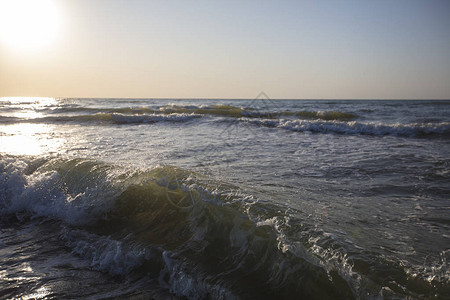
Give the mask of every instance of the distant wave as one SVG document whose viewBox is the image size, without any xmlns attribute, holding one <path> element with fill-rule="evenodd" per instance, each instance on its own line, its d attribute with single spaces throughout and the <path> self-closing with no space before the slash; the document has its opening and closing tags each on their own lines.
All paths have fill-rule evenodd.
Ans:
<svg viewBox="0 0 450 300">
<path fill-rule="evenodd" d="M 303 119 L 293 118 L 277 118 L 282 116 L 268 115 L 264 113 L 253 112 L 253 114 L 248 113 L 244 116 L 239 117 L 230 112 L 227 119 L 220 119 L 221 121 L 232 122 L 236 120 L 258 126 L 284 129 L 292 131 L 305 132 L 346 134 L 357 135 L 368 135 L 381 136 L 386 135 L 412 137 L 437 136 L 445 136 L 450 135 L 450 122 L 432 122 L 401 124 L 389 124 L 369 122 L 367 123 L 347 120 L 354 115 L 337 112 L 301 112 L 290 113 L 296 116 L 302 115 Z M 143 114 L 103 113 L 72 115 L 48 116 L 44 117 L 25 119 L 16 117 L 4 116 L 0 116 L 0 124 L 29 123 L 71 123 L 126 124 L 151 124 L 160 122 L 177 123 L 186 122 L 204 117 L 206 113 L 200 113 L 199 109 L 189 110 L 187 108 L 180 112 L 164 111 L 159 113 Z M 213 111 L 212 115 L 218 115 L 223 116 L 222 108 L 218 110 L 209 108 L 202 108 L 202 110 Z M 309 116 L 321 116 L 320 119 L 310 119 Z"/>
<path fill-rule="evenodd" d="M 114 108 L 100 108 L 90 107 L 70 106 L 46 107 L 37 110 L 53 115 L 58 114 L 78 113 L 81 116 L 86 116 L 85 119 L 89 119 L 93 115 L 100 119 L 105 119 L 108 114 L 113 115 L 172 115 L 176 114 L 183 115 L 191 115 L 214 116 L 236 118 L 246 117 L 249 118 L 268 118 L 275 119 L 285 117 L 300 119 L 337 120 L 341 120 L 346 121 L 358 118 L 358 115 L 353 113 L 336 111 L 269 111 L 256 109 L 251 107 L 238 107 L 230 105 L 188 105 L 184 106 L 172 104 L 160 107 L 136 107 Z M 69 119 L 75 117 L 69 115 Z M 64 120 L 62 116 L 59 120 Z"/>
<path fill-rule="evenodd" d="M 291 117 L 296 117 L 302 119 L 311 119 L 334 120 L 349 120 L 357 118 L 357 115 L 350 113 L 335 111 L 271 111 L 259 110 L 252 108 L 237 107 L 229 105 L 197 106 L 180 106 L 172 104 L 160 109 L 164 112 L 193 113 L 207 115 L 215 115 L 233 117 L 263 118 L 277 118 L 290 116 Z"/>
<path fill-rule="evenodd" d="M 130 115 L 118 113 L 98 113 L 94 114 L 90 114 L 66 116 L 67 115 L 59 116 L 52 116 L 37 118 L 23 119 L 12 117 L 6 117 L 0 116 L 0 123 L 16 123 L 20 122 L 31 123 L 67 123 L 71 122 L 80 123 L 92 122 L 101 123 L 126 124 L 145 124 L 161 122 L 184 122 L 201 117 L 201 115 L 195 114 L 176 113 L 170 114 L 140 114 Z"/>
<path fill-rule="evenodd" d="M 114 123 L 119 124 L 147 123 L 164 122 L 183 122 L 198 118 L 202 116 L 197 114 L 177 113 L 168 115 L 160 115 L 156 114 L 148 115 L 133 115 L 115 114 L 111 114 L 111 117 Z"/>
<path fill-rule="evenodd" d="M 296 112 L 295 115 L 302 115 L 303 117 L 313 115 L 320 115 L 322 119 L 307 119 L 277 118 L 277 116 L 258 113 L 251 115 L 248 113 L 243 117 L 238 117 L 230 113 L 231 118 L 226 122 L 233 122 L 236 120 L 258 126 L 284 129 L 292 131 L 305 132 L 346 134 L 357 135 L 368 135 L 381 136 L 386 135 L 412 137 L 439 136 L 445 136 L 450 135 L 450 122 L 438 122 L 418 123 L 400 124 L 368 123 L 344 120 L 351 117 L 344 113 L 334 112 L 320 112 L 302 113 Z M 0 116 L 0 124 L 29 123 L 77 123 L 81 124 L 86 123 L 111 124 L 151 124 L 160 122 L 179 123 L 186 122 L 204 117 L 205 113 L 198 113 L 199 109 L 195 109 L 196 113 L 191 111 L 187 112 L 176 112 L 164 111 L 163 113 L 141 114 L 103 113 L 75 115 L 50 116 L 38 118 L 25 119 L 14 117 L 4 116 Z M 222 111 L 213 110 L 216 113 L 222 115 Z M 205 110 L 210 110 L 210 108 L 205 108 Z"/>
<path fill-rule="evenodd" d="M 16 123 L 22 121 L 23 119 L 15 117 L 3 116 L 0 115 L 0 124 L 2 123 L 7 124 L 12 123 Z"/>
<path fill-rule="evenodd" d="M 281 116 L 295 116 L 299 118 L 300 119 L 311 119 L 332 120 L 352 120 L 357 118 L 358 116 L 356 114 L 336 111 L 297 111 L 295 112 L 285 111 L 280 113 Z"/>
<path fill-rule="evenodd" d="M 434 123 L 391 124 L 373 123 L 365 123 L 353 121 L 349 122 L 335 121 L 296 120 L 291 120 L 283 119 L 279 120 L 263 119 L 247 119 L 246 122 L 260 126 L 275 128 L 279 128 L 293 131 L 323 133 L 351 134 L 372 135 L 378 136 L 385 135 L 415 137 L 435 135 L 450 135 L 450 122 Z"/>
</svg>

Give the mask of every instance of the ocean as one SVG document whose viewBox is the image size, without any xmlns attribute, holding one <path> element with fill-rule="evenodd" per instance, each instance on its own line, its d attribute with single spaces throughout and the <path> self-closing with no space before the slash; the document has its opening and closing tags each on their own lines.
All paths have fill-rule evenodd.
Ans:
<svg viewBox="0 0 450 300">
<path fill-rule="evenodd" d="M 450 272 L 447 262 L 450 256 L 450 101 L 326 100 L 271 100 L 263 93 L 254 99 L 233 100 L 219 99 L 85 99 L 63 98 L 0 98 L 0 298 L 11 299 L 363 299 L 450 299 Z"/>
</svg>

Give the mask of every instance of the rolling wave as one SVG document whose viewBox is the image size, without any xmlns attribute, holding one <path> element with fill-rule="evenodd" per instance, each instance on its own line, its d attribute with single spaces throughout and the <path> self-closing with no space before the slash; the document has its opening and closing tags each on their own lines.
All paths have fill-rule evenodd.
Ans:
<svg viewBox="0 0 450 300">
<path fill-rule="evenodd" d="M 1 123 L 6 124 L 10 124 L 17 123 L 23 121 L 21 118 L 14 117 L 8 116 L 1 116 L 0 114 L 0 125 Z"/>
<path fill-rule="evenodd" d="M 352 120 L 358 118 L 356 114 L 344 112 L 336 111 L 300 111 L 292 112 L 288 111 L 284 111 L 279 113 L 280 116 L 295 116 L 299 118 L 300 119 L 309 119 L 332 120 L 339 120 L 343 121 Z"/>
<path fill-rule="evenodd" d="M 413 137 L 435 136 L 450 135 L 450 122 L 432 123 L 390 124 L 374 123 L 365 123 L 353 121 L 349 122 L 334 121 L 296 120 L 291 120 L 283 119 L 279 120 L 263 119 L 248 119 L 244 121 L 259 126 L 284 129 L 292 131 L 304 132 L 325 133 L 350 134 L 353 135 L 369 135 L 380 136 L 387 135 Z"/>
<path fill-rule="evenodd" d="M 12 117 L 4 117 L 0 116 L 0 123 L 21 123 L 19 122 L 28 123 L 81 123 L 116 124 L 150 124 L 160 122 L 186 122 L 196 118 L 200 118 L 202 115 L 178 113 L 168 114 L 149 114 L 129 115 L 117 113 L 95 113 L 97 114 L 74 115 L 69 116 L 65 115 L 61 116 L 54 116 L 42 117 L 27 119 L 23 119 Z"/>
<path fill-rule="evenodd" d="M 429 283 L 417 277 L 410 279 L 403 267 L 362 252 L 348 260 L 346 250 L 329 234 L 302 229 L 301 220 L 292 220 L 276 206 L 230 192 L 236 187 L 213 181 L 195 172 L 170 166 L 161 166 L 150 169 L 128 169 L 87 159 L 34 158 L 30 157 L 0 156 L 0 215 L 3 220 L 14 218 L 22 222 L 38 218 L 62 222 L 64 226 L 60 236 L 73 253 L 87 260 L 93 269 L 119 276 L 149 276 L 156 279 L 176 295 L 191 298 L 220 298 L 255 297 L 264 299 L 276 297 L 289 298 L 293 295 L 309 299 L 352 299 L 370 290 L 379 290 L 384 283 L 381 273 L 388 269 L 394 281 L 414 291 L 416 284 L 428 288 Z M 374 271 L 373 275 L 367 272 L 368 267 Z M 446 284 L 433 281 L 433 284 Z"/>
<path fill-rule="evenodd" d="M 109 165 L 89 160 L 77 159 L 68 160 L 50 159 L 27 160 L 15 157 L 0 157 L 0 216 L 16 216 L 19 220 L 41 217 L 59 220 L 67 225 L 62 237 L 73 252 L 91 261 L 92 268 L 114 274 L 123 275 L 144 270 L 168 284 L 172 293 L 192 298 L 248 296 L 257 295 L 261 298 L 299 296 L 318 299 L 352 298 L 353 294 L 345 280 L 335 273 L 328 273 L 318 260 L 308 256 L 297 255 L 280 246 L 280 235 L 266 222 L 256 222 L 246 213 L 238 199 L 211 190 L 215 186 L 203 187 L 195 174 L 189 171 L 168 166 L 147 170 L 125 170 Z M 277 213 L 268 207 L 264 207 L 264 218 L 272 217 Z"/>
<path fill-rule="evenodd" d="M 200 108 L 169 106 L 156 113 L 143 113 L 143 108 L 118 110 L 128 112 L 129 114 L 114 112 L 100 112 L 93 114 L 61 115 L 38 117 L 25 119 L 11 116 L 0 116 L 0 123 L 6 124 L 23 123 L 70 123 L 87 124 L 94 123 L 102 125 L 115 124 L 123 125 L 130 124 L 151 124 L 160 122 L 181 123 L 203 118 L 207 115 L 226 117 L 217 119 L 221 122 L 233 122 L 238 121 L 262 127 L 276 128 L 299 132 L 330 133 L 352 135 L 367 135 L 380 136 L 389 135 L 393 136 L 416 137 L 448 136 L 450 132 L 450 122 L 432 122 L 401 124 L 402 123 L 391 124 L 353 121 L 354 115 L 335 111 L 327 112 L 320 111 L 316 112 L 286 112 L 277 114 L 246 111 L 233 107 L 219 106 Z M 289 118 L 281 118 L 285 115 Z"/>
<path fill-rule="evenodd" d="M 250 107 L 238 107 L 230 105 L 203 105 L 197 106 L 193 105 L 185 106 L 172 104 L 159 108 L 160 112 L 169 113 L 192 113 L 204 115 L 213 115 L 238 118 L 242 117 L 253 118 L 271 118 L 290 117 L 294 117 L 302 119 L 311 119 L 334 120 L 349 120 L 357 118 L 357 115 L 350 113 L 335 111 L 268 111 L 264 109 L 258 109 Z"/>
<path fill-rule="evenodd" d="M 48 117 L 24 119 L 21 121 L 54 121 L 59 121 L 94 120 L 103 121 L 109 118 L 115 119 L 125 116 L 129 118 L 132 116 L 140 116 L 141 120 L 144 116 L 175 115 L 186 115 L 215 116 L 235 118 L 239 118 L 243 117 L 250 118 L 266 118 L 277 119 L 283 117 L 302 119 L 333 120 L 339 120 L 346 121 L 358 118 L 356 114 L 346 112 L 334 111 L 271 111 L 261 110 L 250 107 L 238 107 L 230 105 L 191 105 L 185 106 L 170 104 L 168 105 L 154 108 L 142 106 L 136 107 L 108 108 L 83 107 L 79 106 L 65 105 L 50 107 L 33 108 L 36 112 L 47 113 L 50 115 L 58 115 L 53 117 Z M 2 108 L 2 110 L 9 109 L 22 111 L 23 107 L 8 107 Z M 75 113 L 79 115 L 72 115 Z"/>
<path fill-rule="evenodd" d="M 309 120 L 268 118 L 252 117 L 244 117 L 227 119 L 230 122 L 237 120 L 260 127 L 278 128 L 292 131 L 320 133 L 326 134 L 330 133 L 350 135 L 362 135 L 383 136 L 387 135 L 409 137 L 433 137 L 446 136 L 450 135 L 450 122 L 431 122 L 427 123 L 391 124 L 368 122 L 325 120 Z M 106 124 L 151 124 L 160 122 L 177 123 L 181 123 L 202 118 L 204 114 L 192 113 L 143 114 L 99 113 L 94 114 L 67 116 L 53 116 L 29 119 L 23 119 L 15 117 L 4 116 L 0 116 L 0 123 L 6 124 L 25 123 L 75 123 L 82 124 L 87 123 Z"/>
</svg>

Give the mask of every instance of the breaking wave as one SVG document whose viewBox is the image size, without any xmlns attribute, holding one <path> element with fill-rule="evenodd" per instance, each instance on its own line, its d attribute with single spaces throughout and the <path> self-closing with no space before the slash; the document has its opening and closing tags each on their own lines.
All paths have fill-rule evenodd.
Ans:
<svg viewBox="0 0 450 300">
<path fill-rule="evenodd" d="M 76 159 L 69 160 L 55 159 L 26 159 L 14 157 L 1 157 L 0 168 L 0 216 L 13 216 L 22 221 L 38 217 L 49 218 L 63 222 L 66 226 L 61 236 L 74 253 L 88 259 L 94 269 L 123 276 L 135 272 L 145 272 L 164 282 L 173 294 L 199 299 L 209 297 L 230 298 L 257 295 L 261 298 L 299 296 L 315 299 L 353 298 L 353 294 L 346 281 L 336 274 L 328 272 L 320 262 L 311 256 L 299 255 L 282 246 L 279 233 L 263 220 L 276 218 L 277 212 L 265 206 L 259 210 L 263 215 L 248 215 L 244 209 L 245 201 L 218 189 L 192 172 L 168 166 L 145 170 L 127 170 L 90 160 Z"/>
<path fill-rule="evenodd" d="M 160 122 L 184 122 L 201 117 L 201 115 L 195 114 L 174 113 L 166 115 L 162 114 L 143 114 L 129 115 L 118 113 L 97 113 L 95 114 L 68 116 L 54 116 L 38 118 L 26 119 L 27 120 L 10 117 L 0 117 L 0 122 L 7 123 L 19 122 L 36 123 L 84 123 L 91 122 L 102 124 L 102 123 L 109 124 L 148 124 Z"/>
<path fill-rule="evenodd" d="M 35 109 L 36 112 L 49 114 L 45 117 L 33 117 L 27 116 L 23 118 L 7 116 L 0 116 L 0 123 L 23 122 L 111 122 L 120 124 L 141 123 L 150 123 L 162 121 L 182 121 L 203 116 L 213 116 L 233 118 L 263 118 L 278 119 L 284 117 L 299 119 L 326 120 L 337 120 L 346 121 L 355 119 L 359 116 L 351 113 L 335 111 L 273 111 L 261 109 L 238 107 L 230 105 L 193 105 L 185 106 L 171 104 L 161 107 L 145 107 L 105 108 L 85 107 L 65 105 L 54 107 L 43 107 Z M 18 110 L 19 112 L 23 109 L 20 107 L 7 107 L 3 109 L 4 111 L 11 110 Z"/>
<path fill-rule="evenodd" d="M 432 123 L 391 124 L 373 123 L 365 123 L 353 121 L 349 122 L 335 121 L 294 120 L 280 119 L 282 120 L 260 119 L 247 119 L 246 122 L 259 126 L 274 128 L 279 128 L 294 131 L 304 132 L 325 133 L 373 135 L 377 136 L 388 135 L 399 136 L 416 137 L 438 135 L 450 135 L 450 122 Z"/>
<path fill-rule="evenodd" d="M 300 230 L 299 220 L 291 220 L 282 208 L 233 191 L 234 187 L 223 182 L 219 183 L 194 172 L 170 166 L 161 166 L 150 169 L 130 169 L 85 159 L 34 158 L 28 157 L 0 156 L 0 216 L 5 219 L 14 218 L 24 222 L 31 219 L 43 218 L 61 222 L 64 226 L 60 236 L 73 253 L 89 261 L 92 268 L 118 276 L 140 276 L 144 274 L 156 279 L 173 294 L 193 299 L 250 297 L 265 298 L 296 296 L 311 299 L 353 299 L 375 289 L 374 296 L 382 286 L 383 279 L 366 273 L 367 265 L 374 270 L 390 270 L 392 278 L 414 291 L 414 285 L 427 286 L 428 282 L 419 278 L 409 279 L 402 266 L 363 258 L 360 254 L 349 260 L 345 249 L 331 236 L 313 228 Z M 449 274 L 443 273 L 442 281 L 431 281 L 436 286 L 444 286 Z"/>
</svg>

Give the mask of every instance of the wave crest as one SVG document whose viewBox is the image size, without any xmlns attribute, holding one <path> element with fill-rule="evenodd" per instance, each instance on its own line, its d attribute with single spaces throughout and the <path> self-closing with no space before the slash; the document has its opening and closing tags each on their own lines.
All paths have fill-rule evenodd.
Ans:
<svg viewBox="0 0 450 300">
<path fill-rule="evenodd" d="M 373 123 L 365 123 L 353 121 L 352 122 L 330 121 L 298 120 L 289 120 L 285 119 L 277 120 L 264 119 L 258 120 L 252 119 L 244 120 L 254 125 L 275 128 L 279 128 L 294 131 L 304 132 L 325 133 L 350 134 L 373 135 L 377 136 L 388 135 L 399 136 L 416 137 L 438 135 L 450 135 L 450 122 L 434 123 L 389 124 Z"/>
<path fill-rule="evenodd" d="M 71 159 L 30 160 L 14 157 L 1 157 L 0 172 L 0 212 L 2 216 L 43 217 L 57 219 L 71 226 L 78 226 L 82 232 L 72 231 L 64 235 L 68 245 L 76 253 L 91 261 L 93 267 L 116 274 L 124 274 L 148 268 L 159 273 L 176 294 L 187 296 L 195 294 L 238 295 L 280 296 L 287 297 L 293 294 L 311 298 L 331 299 L 353 297 L 349 287 L 336 287 L 325 269 L 318 262 L 296 254 L 289 249 L 280 249 L 280 232 L 262 222 L 255 222 L 254 217 L 260 220 L 273 217 L 277 212 L 268 207 L 261 208 L 262 218 L 249 216 L 239 201 L 219 193 L 211 192 L 207 186 L 202 187 L 201 176 L 190 171 L 168 166 L 145 170 L 128 170 L 89 160 Z M 181 271 L 186 275 L 180 277 Z"/>
</svg>

